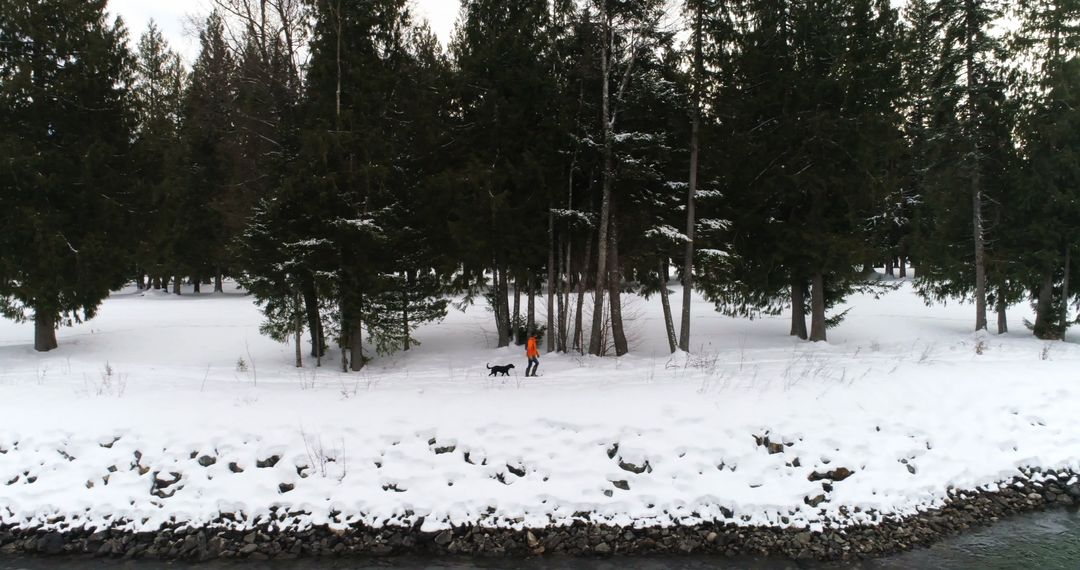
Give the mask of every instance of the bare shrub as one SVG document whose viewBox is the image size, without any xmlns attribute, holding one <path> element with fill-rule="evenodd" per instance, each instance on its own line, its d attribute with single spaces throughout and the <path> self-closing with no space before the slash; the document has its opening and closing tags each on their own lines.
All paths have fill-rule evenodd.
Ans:
<svg viewBox="0 0 1080 570">
<path fill-rule="evenodd" d="M 304 441 L 308 464 L 318 475 L 324 478 L 332 478 L 340 482 L 346 477 L 348 471 L 344 439 L 340 439 L 340 447 L 331 446 L 329 448 L 325 446 L 321 435 L 313 434 L 307 434 L 301 427 L 301 435 Z"/>
<path fill-rule="evenodd" d="M 128 374 L 118 372 L 110 363 L 106 362 L 99 373 L 98 379 L 92 381 L 84 375 L 84 389 L 88 395 L 123 397 L 125 392 L 128 378 Z"/>
</svg>

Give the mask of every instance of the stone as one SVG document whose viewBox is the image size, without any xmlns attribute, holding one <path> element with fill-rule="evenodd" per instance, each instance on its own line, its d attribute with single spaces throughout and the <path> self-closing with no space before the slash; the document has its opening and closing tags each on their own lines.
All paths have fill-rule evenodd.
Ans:
<svg viewBox="0 0 1080 570">
<path fill-rule="evenodd" d="M 56 555 L 61 553 L 64 547 L 65 541 L 63 535 L 57 532 L 49 532 L 37 541 L 37 548 L 39 552 L 49 555 Z"/>
<path fill-rule="evenodd" d="M 437 545 L 445 547 L 450 544 L 453 540 L 453 534 L 450 530 L 445 530 L 440 532 L 435 536 L 434 540 Z"/>
<path fill-rule="evenodd" d="M 837 482 L 845 480 L 854 474 L 850 469 L 843 467 L 839 467 L 828 472 L 822 473 L 816 471 L 811 473 L 808 477 L 808 480 L 814 482 L 828 479 Z"/>
<path fill-rule="evenodd" d="M 51 530 L 0 525 L 0 555 L 13 556 L 50 553 L 138 559 L 156 558 L 173 561 L 202 562 L 213 559 L 243 558 L 256 561 L 267 558 L 326 556 L 388 555 L 415 551 L 488 557 L 554 554 L 607 556 L 617 554 L 649 555 L 688 552 L 844 561 L 875 557 L 926 545 L 957 532 L 1021 512 L 1076 503 L 1068 484 L 1023 482 L 1018 479 L 1000 483 L 999 491 L 949 489 L 946 504 L 909 518 L 898 518 L 870 509 L 837 509 L 840 517 L 865 512 L 867 523 L 842 530 L 830 525 L 823 533 L 748 526 L 720 521 L 706 524 L 635 529 L 601 524 L 580 523 L 564 528 L 514 530 L 471 526 L 430 534 L 421 532 L 414 513 L 405 513 L 401 519 L 373 529 L 360 524 L 335 530 L 324 527 L 299 528 L 296 522 L 309 514 L 301 508 L 272 507 L 268 513 L 252 519 L 236 514 L 222 512 L 212 528 L 199 529 L 172 522 L 155 532 L 133 533 L 125 529 L 134 520 L 110 519 L 104 526 L 72 527 L 83 522 L 56 516 L 43 521 Z M 805 497 L 805 502 L 815 508 L 827 500 L 828 494 Z M 179 477 L 167 472 L 154 475 L 167 483 Z M 346 518 L 335 510 L 330 516 L 339 523 Z M 574 517 L 588 519 L 590 512 L 575 513 Z M 171 485 L 170 491 L 183 486 L 183 481 Z M 789 525 L 790 519 L 780 513 L 780 520 Z M 724 508 L 724 517 L 733 518 L 734 514 Z M 825 478 L 821 485 L 831 485 L 833 480 Z M 243 525 L 252 531 L 235 530 Z M 522 523 L 520 518 L 504 522 Z M 744 522 L 750 515 L 739 515 Z"/>
<path fill-rule="evenodd" d="M 651 471 L 651 467 L 648 461 L 645 461 L 645 463 L 639 466 L 631 463 L 625 462 L 620 459 L 618 464 L 620 468 L 624 470 L 632 473 L 636 475 L 644 473 L 647 471 Z"/>
<path fill-rule="evenodd" d="M 275 466 L 280 461 L 281 457 L 277 455 L 273 455 L 265 459 L 256 461 L 256 468 L 271 468 Z"/>
<path fill-rule="evenodd" d="M 205 468 L 214 465 L 217 461 L 216 457 L 211 456 L 207 455 L 203 455 L 198 458 L 198 464 Z"/>
<path fill-rule="evenodd" d="M 794 540 L 795 544 L 803 548 L 807 547 L 811 543 L 812 539 L 812 534 L 808 531 L 802 531 L 795 535 Z"/>
<path fill-rule="evenodd" d="M 236 462 L 230 462 L 228 466 L 229 470 L 234 474 L 243 473 L 244 469 L 239 466 Z"/>
<path fill-rule="evenodd" d="M 181 478 L 183 474 L 176 472 L 170 472 L 167 477 L 163 476 L 159 473 L 154 474 L 154 482 L 157 489 L 164 489 L 177 483 Z"/>
</svg>

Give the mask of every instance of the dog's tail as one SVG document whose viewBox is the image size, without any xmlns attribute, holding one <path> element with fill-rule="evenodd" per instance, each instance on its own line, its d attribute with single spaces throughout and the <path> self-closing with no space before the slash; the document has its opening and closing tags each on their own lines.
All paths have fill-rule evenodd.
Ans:
<svg viewBox="0 0 1080 570">
<path fill-rule="evenodd" d="M 490 363 L 488 363 L 487 362 L 486 367 L 489 371 L 492 367 L 491 368 Z"/>
</svg>

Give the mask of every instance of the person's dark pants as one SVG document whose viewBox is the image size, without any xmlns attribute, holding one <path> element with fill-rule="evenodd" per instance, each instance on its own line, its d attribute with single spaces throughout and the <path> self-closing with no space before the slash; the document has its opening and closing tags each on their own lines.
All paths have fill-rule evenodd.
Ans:
<svg viewBox="0 0 1080 570">
<path fill-rule="evenodd" d="M 525 377 L 532 376 L 536 376 L 536 372 L 538 368 L 539 364 L 539 358 L 530 358 L 526 370 Z"/>
</svg>

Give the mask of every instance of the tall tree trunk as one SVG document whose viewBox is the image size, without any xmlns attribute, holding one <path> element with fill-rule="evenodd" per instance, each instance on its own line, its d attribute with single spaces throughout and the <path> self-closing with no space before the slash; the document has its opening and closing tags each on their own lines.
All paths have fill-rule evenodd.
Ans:
<svg viewBox="0 0 1080 570">
<path fill-rule="evenodd" d="M 588 277 L 591 273 L 591 266 L 593 243 L 593 233 L 590 231 L 586 241 L 583 264 L 584 266 L 583 271 L 579 274 L 577 303 L 575 317 L 575 328 L 573 340 L 573 345 L 581 354 L 585 354 L 583 323 L 583 316 L 584 300 L 586 292 Z"/>
<path fill-rule="evenodd" d="M 536 294 L 536 278 L 530 273 L 526 283 L 528 284 L 527 299 L 526 332 L 528 337 L 536 334 L 535 304 Z"/>
<path fill-rule="evenodd" d="M 549 202 L 548 229 L 549 245 L 547 275 L 547 311 L 546 352 L 550 353 L 556 350 L 558 342 L 558 332 L 556 325 L 555 305 L 556 285 L 556 253 L 557 247 L 555 233 L 554 207 L 553 203 Z"/>
<path fill-rule="evenodd" d="M 612 122 L 610 94 L 611 64 L 611 21 L 606 2 L 600 2 L 603 39 L 601 43 L 602 114 L 604 139 L 603 146 L 604 169 L 602 187 L 602 199 L 597 240 L 598 250 L 590 345 L 589 353 L 600 357 L 603 351 L 604 303 L 604 292 L 607 287 L 608 269 L 609 228 L 612 197 L 612 186 L 614 174 L 614 126 Z"/>
<path fill-rule="evenodd" d="M 905 278 L 908 276 L 907 267 L 907 260 L 906 256 L 901 255 L 899 258 L 898 271 L 900 278 Z"/>
<path fill-rule="evenodd" d="M 295 348 L 295 368 L 303 368 L 302 353 L 303 314 L 300 310 L 302 300 L 300 295 L 297 295 L 294 301 L 296 307 L 296 311 L 294 320 Z"/>
<path fill-rule="evenodd" d="M 668 282 L 669 271 L 667 258 L 662 258 L 659 263 L 659 272 L 660 294 L 664 317 L 665 327 L 670 352 L 675 353 L 678 348 L 676 340 L 673 317 L 669 299 Z"/>
<path fill-rule="evenodd" d="M 492 270 L 491 308 L 496 327 L 497 337 L 497 347 L 501 348 L 508 345 L 507 339 L 510 334 L 505 330 L 502 315 L 500 288 L 500 271 L 496 263 Z"/>
<path fill-rule="evenodd" d="M 341 0 L 337 0 L 335 17 L 336 21 L 336 81 L 335 104 L 335 112 L 337 129 L 340 133 L 341 127 L 342 103 L 342 56 L 343 34 L 343 15 L 341 7 Z"/>
<path fill-rule="evenodd" d="M 1071 248 L 1066 248 L 1065 257 L 1064 279 L 1062 289 L 1062 305 L 1060 319 L 1060 339 L 1064 341 L 1069 325 L 1069 312 L 1070 280 Z"/>
<path fill-rule="evenodd" d="M 979 137 L 975 127 L 979 115 L 977 57 L 977 38 L 979 33 L 976 0 L 965 0 L 966 33 L 967 37 L 965 60 L 969 115 L 968 119 L 971 139 L 970 179 L 973 213 L 973 232 L 975 256 L 975 277 L 976 331 L 987 329 L 985 245 L 985 237 L 983 219 L 980 148 Z"/>
<path fill-rule="evenodd" d="M 502 318 L 504 329 L 508 334 L 508 340 L 507 347 L 513 341 L 515 334 L 513 330 L 513 324 L 510 318 L 509 289 L 509 276 L 508 271 L 505 267 L 500 269 L 500 291 L 500 301 L 502 309 Z"/>
<path fill-rule="evenodd" d="M 976 305 L 976 330 L 987 330 L 986 301 L 986 282 L 985 249 L 981 216 L 982 204 L 982 196 L 977 182 L 973 182 L 973 201 L 974 219 L 975 255 L 976 284 L 974 293 Z M 979 176 L 975 173 L 973 180 L 978 180 Z"/>
<path fill-rule="evenodd" d="M 194 275 L 191 279 L 193 286 L 193 294 L 201 294 L 201 287 L 200 278 Z"/>
<path fill-rule="evenodd" d="M 346 374 L 349 370 L 349 327 L 348 322 L 344 313 L 344 302 L 341 302 L 342 313 L 340 321 L 339 346 L 341 353 L 341 371 Z"/>
<path fill-rule="evenodd" d="M 177 295 L 182 295 L 182 280 L 177 274 L 173 279 L 173 293 Z"/>
<path fill-rule="evenodd" d="M 363 323 L 362 316 L 363 298 L 361 297 L 357 304 L 355 314 L 350 315 L 349 343 L 350 363 L 350 369 L 355 372 L 360 370 L 366 365 L 363 349 Z"/>
<path fill-rule="evenodd" d="M 519 279 L 515 278 L 514 281 L 514 297 L 512 318 L 510 319 L 511 327 L 511 335 L 515 342 L 517 342 L 517 327 L 521 321 L 520 316 L 521 286 Z"/>
<path fill-rule="evenodd" d="M 409 308 L 409 292 L 415 289 L 417 279 L 417 275 L 415 271 L 406 271 L 406 289 L 401 292 L 402 298 L 403 351 L 409 351 L 411 348 L 411 334 Z"/>
<path fill-rule="evenodd" d="M 568 352 L 569 332 L 570 323 L 569 319 L 572 269 L 571 271 L 571 239 L 568 232 L 567 242 L 563 251 L 563 262 L 564 274 L 561 280 L 561 288 L 559 316 L 560 340 L 559 350 L 564 353 Z"/>
<path fill-rule="evenodd" d="M 494 302 L 493 311 L 496 322 L 498 337 L 498 348 L 506 347 L 510 345 L 512 334 L 509 318 L 508 295 L 508 279 L 505 268 L 495 267 L 493 276 L 494 296 Z"/>
<path fill-rule="evenodd" d="M 1002 284 L 998 289 L 998 296 L 996 305 L 997 319 L 997 326 L 998 334 L 1005 334 L 1008 332 L 1007 311 L 1008 304 L 1006 299 L 1005 288 Z"/>
<path fill-rule="evenodd" d="M 812 282 L 812 316 L 810 340 L 814 342 L 827 342 L 827 332 L 825 310 L 825 287 L 824 276 L 819 270 L 813 275 Z"/>
<path fill-rule="evenodd" d="M 307 321 L 312 343 L 312 347 L 310 353 L 312 357 L 320 358 L 325 355 L 326 345 L 320 312 L 317 293 L 313 279 L 309 276 L 304 278 L 301 284 L 301 288 Z"/>
<path fill-rule="evenodd" d="M 341 371 L 346 374 L 349 370 L 349 366 L 347 344 L 347 339 L 342 338 L 341 347 Z"/>
<path fill-rule="evenodd" d="M 608 277 L 611 327 L 614 346 L 617 356 L 621 357 L 628 353 L 628 344 L 625 332 L 621 307 L 621 290 L 622 278 L 618 250 L 618 227 L 617 220 L 612 219 L 611 224 L 611 230 L 609 243 L 610 251 L 610 260 Z"/>
<path fill-rule="evenodd" d="M 47 352 L 56 349 L 58 345 L 56 337 L 56 319 L 52 314 L 46 311 L 35 311 L 34 325 L 35 327 L 35 336 L 34 349 L 38 352 Z"/>
<path fill-rule="evenodd" d="M 566 326 L 567 324 L 567 313 L 566 293 L 568 286 L 568 280 L 565 278 L 568 273 L 568 260 L 564 249 L 560 247 L 558 257 L 558 287 L 556 292 L 557 310 L 557 320 L 555 324 L 556 328 L 554 333 L 549 329 L 548 335 L 555 340 L 555 345 L 554 349 L 560 352 L 566 352 L 567 334 Z M 549 353 L 552 347 L 549 346 Z"/>
<path fill-rule="evenodd" d="M 894 263 L 895 259 L 891 254 L 886 258 L 885 267 L 885 274 L 890 277 L 895 277 Z"/>
<path fill-rule="evenodd" d="M 363 350 L 363 330 L 361 322 L 356 322 L 351 328 L 349 336 L 350 370 L 355 372 L 362 370 L 366 363 Z"/>
<path fill-rule="evenodd" d="M 702 8 L 699 2 L 695 9 L 694 18 L 694 35 L 693 39 L 694 59 L 691 117 L 690 166 L 688 195 L 687 200 L 686 241 L 682 277 L 683 292 L 679 348 L 685 352 L 689 352 L 691 329 L 691 307 L 693 288 L 693 265 L 695 245 L 696 221 L 695 201 L 698 183 L 699 143 L 701 94 L 703 78 L 702 31 Z"/>
<path fill-rule="evenodd" d="M 152 288 L 155 290 L 161 290 L 162 286 L 162 284 L 160 276 L 156 276 L 152 277 Z"/>
<path fill-rule="evenodd" d="M 1054 324 L 1055 317 L 1053 307 L 1053 272 L 1050 271 L 1043 275 L 1041 287 L 1038 294 L 1036 308 L 1036 319 L 1033 329 L 1034 335 L 1040 339 L 1047 340 L 1056 338 L 1056 328 Z"/>
<path fill-rule="evenodd" d="M 221 269 L 217 269 L 215 272 L 214 281 L 214 293 L 223 293 L 223 273 Z"/>
<path fill-rule="evenodd" d="M 143 291 L 146 289 L 145 284 L 145 275 L 141 269 L 137 269 L 136 274 L 135 283 L 138 291 Z"/>
<path fill-rule="evenodd" d="M 790 335 L 798 338 L 804 340 L 808 338 L 806 322 L 805 307 L 806 284 L 804 280 L 800 279 L 793 279 L 791 287 L 791 299 L 792 309 L 791 328 Z"/>
<path fill-rule="evenodd" d="M 570 290 L 572 285 L 573 264 L 572 253 L 573 225 L 568 221 L 565 228 L 565 237 L 562 243 L 559 279 L 560 283 L 559 298 L 559 330 L 557 350 L 564 353 L 568 352 L 569 330 Z M 573 211 L 574 201 L 575 178 L 579 151 L 579 146 L 575 146 L 569 167 L 567 186 L 567 211 Z M 583 104 L 585 94 L 584 83 L 579 84 L 579 110 Z"/>
</svg>

